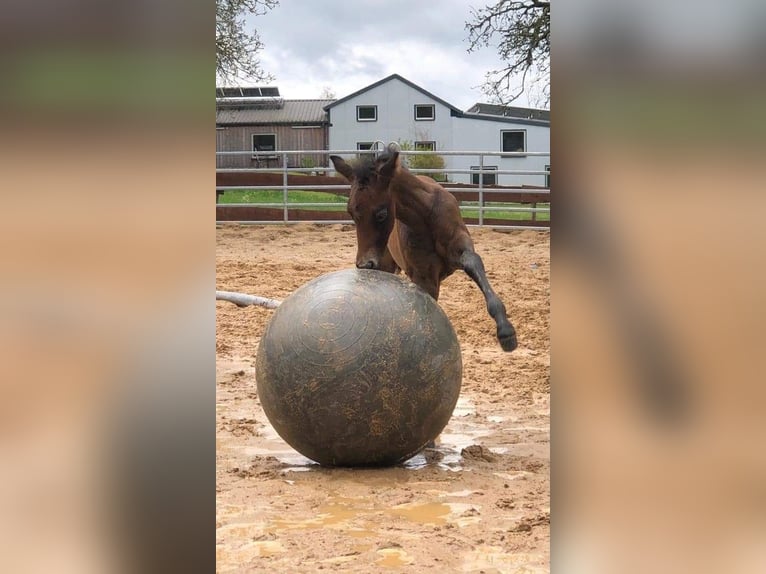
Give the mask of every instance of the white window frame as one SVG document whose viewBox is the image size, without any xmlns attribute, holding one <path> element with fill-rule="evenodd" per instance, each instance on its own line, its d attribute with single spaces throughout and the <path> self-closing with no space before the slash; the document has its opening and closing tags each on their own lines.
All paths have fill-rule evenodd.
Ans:
<svg viewBox="0 0 766 574">
<path fill-rule="evenodd" d="M 414 121 L 435 121 L 435 104 L 414 104 Z M 418 108 L 430 108 L 432 111 L 431 117 L 418 117 Z"/>
<path fill-rule="evenodd" d="M 378 120 L 378 105 L 356 105 L 356 118 L 357 122 L 374 122 Z M 374 111 L 374 118 L 360 118 L 360 108 L 372 108 Z"/>
<path fill-rule="evenodd" d="M 277 148 L 278 150 L 277 134 L 275 133 L 252 133 L 251 137 L 252 159 L 278 159 Z M 274 151 L 262 151 L 256 150 L 255 141 L 255 137 L 259 137 L 262 136 L 272 136 L 274 139 Z"/>
<path fill-rule="evenodd" d="M 509 130 L 501 130 L 501 143 L 500 150 L 505 153 L 527 153 L 527 129 L 511 129 Z M 521 152 L 515 151 L 508 151 L 504 149 L 504 133 L 523 133 L 523 149 Z"/>
<path fill-rule="evenodd" d="M 482 176 L 482 181 L 489 176 L 494 177 L 494 183 L 483 182 L 482 186 L 493 185 L 497 185 L 497 173 L 486 173 L 489 171 L 497 171 L 499 166 L 483 166 L 483 168 L 480 166 L 471 166 L 470 169 L 477 172 L 481 169 L 483 169 L 485 173 L 471 173 L 471 184 L 475 185 L 479 185 L 479 176 Z M 476 178 L 476 182 L 474 184 L 474 178 Z"/>
</svg>

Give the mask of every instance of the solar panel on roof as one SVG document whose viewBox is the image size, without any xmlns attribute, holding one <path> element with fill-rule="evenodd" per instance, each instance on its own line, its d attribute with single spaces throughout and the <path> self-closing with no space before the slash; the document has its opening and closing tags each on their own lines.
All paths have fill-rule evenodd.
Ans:
<svg viewBox="0 0 766 574">
<path fill-rule="evenodd" d="M 280 95 L 278 87 L 216 87 L 216 96 L 223 98 L 255 98 L 264 97 L 279 98 Z"/>
</svg>

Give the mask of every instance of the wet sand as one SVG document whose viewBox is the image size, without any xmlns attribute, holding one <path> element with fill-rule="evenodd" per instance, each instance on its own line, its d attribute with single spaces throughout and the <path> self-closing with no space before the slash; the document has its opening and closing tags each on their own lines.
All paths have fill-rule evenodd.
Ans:
<svg viewBox="0 0 766 574">
<path fill-rule="evenodd" d="M 429 449 L 398 467 L 383 469 L 331 469 L 318 466 L 288 447 L 271 428 L 258 401 L 254 375 L 255 353 L 260 336 L 273 311 L 261 308 L 238 308 L 226 302 L 217 302 L 217 555 L 219 572 L 313 572 L 326 569 L 348 572 L 549 572 L 549 233 L 529 231 L 500 232 L 472 229 L 477 249 L 519 335 L 519 348 L 509 355 L 500 349 L 480 291 L 462 272 L 444 281 L 439 302 L 453 323 L 461 344 L 464 368 L 461 396 L 452 418 L 433 449 Z M 217 230 L 217 288 L 281 299 L 317 275 L 353 266 L 356 237 L 352 226 L 225 226 Z"/>
</svg>

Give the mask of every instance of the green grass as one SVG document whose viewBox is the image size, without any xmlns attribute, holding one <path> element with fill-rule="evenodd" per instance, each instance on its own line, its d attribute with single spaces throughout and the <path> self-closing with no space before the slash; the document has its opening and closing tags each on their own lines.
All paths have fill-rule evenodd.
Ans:
<svg viewBox="0 0 766 574">
<path fill-rule="evenodd" d="M 484 218 L 512 220 L 532 220 L 532 212 L 519 212 L 518 211 L 484 211 Z M 464 218 L 479 218 L 478 202 L 461 202 L 461 213 Z M 534 206 L 529 204 L 513 203 L 485 202 L 485 207 L 520 207 L 529 208 Z M 550 212 L 536 212 L 536 219 L 539 221 L 550 221 Z M 550 208 L 550 203 L 537 203 L 536 208 Z M 470 207 L 475 205 L 476 209 Z"/>
<path fill-rule="evenodd" d="M 246 203 L 273 203 L 275 208 L 281 206 L 283 199 L 283 191 L 278 189 L 272 190 L 227 190 L 219 198 L 219 204 Z M 318 191 L 288 190 L 288 204 L 307 203 L 346 203 L 347 197 Z M 532 212 L 516 212 L 510 211 L 484 211 L 484 218 L 515 220 L 532 220 Z M 478 218 L 478 209 L 470 207 L 478 207 L 478 202 L 461 202 L 464 209 L 460 210 L 464 218 Z M 336 211 L 345 215 L 345 207 L 320 206 L 305 209 L 324 211 Z M 528 204 L 512 203 L 493 203 L 487 202 L 485 206 L 510 207 L 532 207 Z M 550 221 L 550 213 L 537 212 L 537 221 Z M 549 203 L 538 203 L 536 207 L 550 207 Z"/>
<path fill-rule="evenodd" d="M 220 196 L 218 201 L 220 204 L 243 203 L 272 203 L 282 205 L 283 199 L 283 191 L 278 189 L 272 190 L 227 190 Z M 288 204 L 297 203 L 345 203 L 348 199 L 343 196 L 318 191 L 288 190 Z M 332 210 L 345 211 L 345 208 L 321 207 L 310 208 L 312 209 L 323 210 Z"/>
</svg>

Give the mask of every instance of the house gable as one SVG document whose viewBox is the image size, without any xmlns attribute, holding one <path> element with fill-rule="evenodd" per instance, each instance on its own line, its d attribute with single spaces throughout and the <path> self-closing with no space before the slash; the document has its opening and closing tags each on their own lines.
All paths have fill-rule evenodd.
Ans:
<svg viewBox="0 0 766 574">
<path fill-rule="evenodd" d="M 452 116 L 461 110 L 397 74 L 393 74 L 324 107 L 330 116 L 330 148 L 338 150 L 348 150 L 367 149 L 376 141 L 388 142 L 393 141 L 407 142 L 432 146 L 436 149 L 450 149 L 452 142 Z"/>
<path fill-rule="evenodd" d="M 459 109 L 410 81 L 398 74 L 392 74 L 374 83 L 333 102 L 325 106 L 324 110 L 329 110 L 336 106 L 354 98 L 382 85 L 393 80 L 397 80 L 416 90 L 432 100 L 446 107 L 456 113 L 462 113 Z"/>
</svg>

